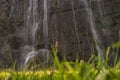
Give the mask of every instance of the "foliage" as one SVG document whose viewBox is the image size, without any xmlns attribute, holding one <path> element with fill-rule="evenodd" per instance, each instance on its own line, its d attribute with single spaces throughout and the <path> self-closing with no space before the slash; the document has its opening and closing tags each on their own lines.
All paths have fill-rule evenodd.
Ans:
<svg viewBox="0 0 120 80">
<path fill-rule="evenodd" d="M 98 67 L 93 63 L 85 62 L 82 60 L 80 61 L 76 60 L 76 62 L 70 62 L 66 61 L 60 62 L 57 57 L 57 55 L 56 57 L 57 51 L 58 50 L 54 49 L 53 50 L 55 57 L 55 62 L 54 65 L 56 66 L 50 69 L 46 69 L 38 71 L 17 71 L 9 70 L 0 72 L 0 80 L 120 80 L 120 62 L 117 63 L 114 67 L 110 67 L 106 64 L 102 64 L 102 66 Z M 111 48 L 108 48 L 105 62 L 103 63 L 106 63 L 108 59 L 107 56 L 109 52 L 109 49 Z M 97 64 L 98 65 L 100 65 L 99 60 Z"/>
<path fill-rule="evenodd" d="M 62 65 L 62 71 L 59 69 L 49 70 L 33 71 L 20 71 L 16 72 L 11 70 L 9 71 L 4 71 L 0 72 L 0 80 L 120 80 L 120 62 L 115 66 L 111 68 L 109 67 L 105 68 L 97 69 L 94 64 L 89 64 L 83 61 L 79 61 L 81 62 L 72 63 L 68 62 L 60 63 L 61 66 L 61 64 L 65 66 L 63 67 Z M 73 65 L 74 63 L 74 67 Z"/>
<path fill-rule="evenodd" d="M 82 60 L 80 62 L 77 58 L 75 62 L 71 62 L 67 61 L 60 62 L 57 56 L 57 49 L 51 48 L 53 49 L 54 57 L 54 65 L 53 67 L 49 69 L 45 69 L 38 71 L 30 71 L 26 70 L 22 71 L 6 70 L 1 71 L 0 74 L 0 80 L 120 80 L 120 61 L 119 61 L 112 67 L 108 66 L 109 56 L 108 58 L 110 50 L 111 46 L 110 48 L 109 46 L 106 52 L 106 57 L 103 63 L 102 63 L 98 60 L 102 60 L 98 58 L 99 56 L 97 57 L 93 55 L 91 57 L 89 61 L 87 62 L 86 62 Z M 118 48 L 119 43 L 118 41 L 118 45 L 116 42 L 112 47 L 114 46 Z"/>
</svg>

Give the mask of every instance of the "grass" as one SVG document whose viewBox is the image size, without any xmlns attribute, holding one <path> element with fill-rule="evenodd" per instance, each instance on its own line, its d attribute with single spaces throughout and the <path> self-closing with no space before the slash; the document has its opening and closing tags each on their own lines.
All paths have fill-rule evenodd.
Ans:
<svg viewBox="0 0 120 80">
<path fill-rule="evenodd" d="M 0 73 L 0 80 L 120 80 L 120 61 L 118 61 L 114 64 L 115 65 L 111 67 L 108 65 L 109 57 L 108 57 L 110 52 L 110 48 L 119 48 L 120 46 L 120 42 L 118 42 L 114 44 L 113 43 L 112 47 L 108 47 L 108 48 L 106 52 L 106 57 L 104 61 L 104 62 L 101 63 L 100 59 L 96 56 L 92 55 L 88 62 L 86 62 L 82 60 L 78 61 L 80 60 L 77 60 L 77 58 L 75 62 L 70 62 L 66 61 L 60 62 L 57 56 L 57 49 L 54 49 L 53 47 L 54 59 L 54 67 L 53 67 L 49 69 L 45 69 L 37 71 L 32 71 L 26 70 L 22 71 L 8 70 L 2 70 Z"/>
<path fill-rule="evenodd" d="M 53 70 L 49 70 L 33 71 L 17 71 L 17 72 L 10 70 L 0 72 L 0 80 L 120 80 L 120 63 L 119 63 L 115 66 L 111 68 L 110 67 L 106 67 L 105 69 L 105 67 L 100 69 L 96 68 L 94 64 L 89 64 L 83 61 L 78 62 L 80 63 L 76 62 L 76 63 L 65 62 L 60 64 L 60 69 Z M 73 63 L 74 65 L 74 66 L 72 65 Z M 64 69 L 63 67 L 64 65 Z"/>
</svg>

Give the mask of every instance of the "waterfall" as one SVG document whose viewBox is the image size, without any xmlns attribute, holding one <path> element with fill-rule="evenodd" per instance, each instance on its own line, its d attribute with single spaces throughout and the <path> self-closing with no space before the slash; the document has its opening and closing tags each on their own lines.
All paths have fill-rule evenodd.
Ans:
<svg viewBox="0 0 120 80">
<path fill-rule="evenodd" d="M 18 0 L 12 0 L 12 3 L 10 13 L 10 17 L 13 24 L 14 22 L 13 27 L 15 27 L 16 29 L 17 24 L 16 20 L 17 22 L 17 13 L 16 15 L 17 11 L 17 6 Z"/>
<path fill-rule="evenodd" d="M 76 16 L 74 5 L 74 4 L 73 0 L 71 0 L 72 10 L 73 14 L 73 18 L 74 22 L 75 32 L 77 37 L 78 45 L 79 50 L 80 48 L 80 41 L 78 31 L 77 25 Z"/>
<path fill-rule="evenodd" d="M 31 57 L 32 59 L 35 55 L 39 54 L 35 51 L 35 47 L 34 49 L 35 45 L 36 32 L 38 28 L 38 0 L 29 0 L 29 5 L 27 13 L 27 19 L 26 23 L 27 27 L 29 30 L 30 41 L 31 39 L 32 41 L 32 51 L 28 53 L 25 57 L 25 61 L 23 65 L 23 69 L 25 69 L 28 62 Z"/>
<path fill-rule="evenodd" d="M 43 33 L 45 44 L 45 48 L 47 48 L 48 38 L 48 15 L 47 4 L 47 0 L 44 0 L 44 9 L 43 22 Z"/>
<path fill-rule="evenodd" d="M 16 2 L 15 0 L 12 0 L 12 3 L 10 16 L 11 17 L 15 18 L 15 14 Z"/>
<path fill-rule="evenodd" d="M 35 44 L 35 40 L 36 32 L 38 28 L 38 0 L 32 0 L 33 2 L 33 9 L 32 10 L 33 14 L 32 12 L 33 16 L 33 21 L 32 34 L 33 44 L 33 48 Z"/>
<path fill-rule="evenodd" d="M 33 49 L 34 51 L 35 41 L 36 36 L 35 38 L 36 35 L 36 32 L 38 28 L 38 0 L 29 0 L 29 5 L 27 15 L 27 23 L 26 23 L 28 28 L 30 32 L 29 33 L 31 37 Z"/>
<path fill-rule="evenodd" d="M 86 16 L 87 20 L 87 21 L 89 24 L 90 29 L 95 43 L 96 48 L 98 55 L 102 58 L 100 59 L 104 60 L 103 54 L 104 52 L 102 48 L 101 47 L 102 43 L 101 45 L 101 39 L 102 38 L 98 37 L 98 33 L 96 29 L 95 23 L 94 20 L 95 22 L 94 17 L 92 10 L 87 1 L 88 0 L 82 0 L 85 6 L 86 14 L 87 12 L 87 18 Z"/>
<path fill-rule="evenodd" d="M 43 61 L 43 63 L 47 63 L 46 66 L 48 66 L 49 54 L 49 50 L 47 49 L 48 37 L 48 22 L 47 18 L 48 20 L 47 12 L 48 14 L 47 10 L 48 12 L 47 7 L 47 0 L 44 0 L 44 4 L 43 9 L 44 10 L 43 13 L 43 35 L 45 43 L 45 48 L 43 49 L 37 50 L 36 52 L 35 47 L 36 37 L 36 33 L 38 29 L 39 25 L 38 27 L 38 0 L 29 0 L 29 5 L 27 15 L 27 23 L 26 23 L 28 28 L 31 29 L 29 31 L 32 42 L 32 51 L 28 53 L 25 57 L 25 60 L 23 65 L 23 69 L 24 71 L 28 62 L 31 58 L 34 58 L 34 56 L 40 55 Z"/>
</svg>

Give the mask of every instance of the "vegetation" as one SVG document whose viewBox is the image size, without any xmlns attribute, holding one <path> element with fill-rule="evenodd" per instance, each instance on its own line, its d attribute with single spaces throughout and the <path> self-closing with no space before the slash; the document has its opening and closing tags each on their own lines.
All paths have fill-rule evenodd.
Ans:
<svg viewBox="0 0 120 80">
<path fill-rule="evenodd" d="M 120 80 L 120 61 L 117 61 L 112 67 L 108 66 L 109 57 L 108 56 L 110 51 L 110 47 L 108 47 L 108 50 L 106 52 L 106 57 L 104 61 L 105 62 L 100 62 L 103 60 L 99 59 L 99 56 L 97 57 L 93 55 L 91 57 L 89 61 L 87 62 L 86 62 L 82 60 L 80 62 L 77 58 L 75 62 L 70 62 L 66 61 L 60 62 L 58 58 L 57 57 L 57 50 L 53 48 L 54 58 L 54 67 L 47 69 L 45 69 L 37 71 L 30 71 L 26 70 L 22 71 L 6 70 L 1 71 L 0 74 L 0 80 Z M 118 42 L 114 44 L 113 43 L 112 48 L 119 48 L 120 46 L 120 42 Z"/>
</svg>

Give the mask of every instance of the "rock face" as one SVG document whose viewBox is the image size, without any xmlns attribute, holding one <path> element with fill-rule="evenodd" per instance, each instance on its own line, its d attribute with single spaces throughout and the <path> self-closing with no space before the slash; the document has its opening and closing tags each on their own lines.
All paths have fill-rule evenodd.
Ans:
<svg viewBox="0 0 120 80">
<path fill-rule="evenodd" d="M 86 18 L 87 13 L 85 11 L 85 6 L 81 0 L 48 0 L 48 25 L 49 31 L 48 44 L 49 46 L 53 45 L 55 46 L 57 41 L 58 43 L 58 55 L 62 57 L 63 58 L 67 57 L 66 58 L 73 61 L 78 57 L 81 59 L 83 59 L 87 60 L 93 52 L 93 45 L 94 43 L 91 31 L 90 30 L 90 26 Z M 29 35 L 30 31 L 26 25 L 26 16 L 28 8 L 29 3 L 28 1 L 30 0 L 0 0 L 0 65 L 1 69 L 3 65 L 5 67 L 10 67 L 10 64 L 16 61 L 18 65 L 19 64 L 20 64 L 22 53 L 26 54 L 30 51 L 26 48 L 26 46 L 31 47 L 32 43 L 30 37 L 32 35 Z M 103 46 L 99 45 L 105 49 L 113 43 L 117 41 L 118 41 L 119 37 L 120 25 L 120 0 L 102 0 L 99 5 L 98 0 L 91 0 L 91 2 L 88 0 L 87 1 L 92 4 L 90 5 L 93 12 L 94 19 L 96 31 L 98 32 L 98 36 L 101 42 L 102 45 Z M 45 42 L 43 39 L 43 32 L 42 30 L 43 26 L 42 22 L 43 18 L 43 0 L 38 0 L 39 7 L 38 9 L 39 27 L 36 33 L 35 43 L 36 47 L 36 49 L 44 48 Z"/>
</svg>

